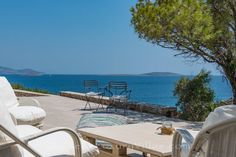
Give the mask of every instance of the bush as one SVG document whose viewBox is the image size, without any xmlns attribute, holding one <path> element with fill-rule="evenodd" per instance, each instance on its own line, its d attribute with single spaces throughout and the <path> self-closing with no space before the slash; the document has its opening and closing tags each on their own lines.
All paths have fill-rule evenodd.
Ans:
<svg viewBox="0 0 236 157">
<path fill-rule="evenodd" d="M 209 84 L 211 79 L 210 76 L 210 72 L 208 72 L 204 70 L 202 70 L 198 75 L 191 79 L 190 79 L 186 77 L 181 78 L 177 83 L 175 87 L 175 90 L 173 91 L 174 95 L 178 97 L 178 101 L 176 105 L 180 111 L 180 118 L 187 120 L 194 121 L 203 121 L 208 115 L 217 106 L 214 102 L 214 99 L 215 95 L 214 91 L 210 89 Z"/>
</svg>

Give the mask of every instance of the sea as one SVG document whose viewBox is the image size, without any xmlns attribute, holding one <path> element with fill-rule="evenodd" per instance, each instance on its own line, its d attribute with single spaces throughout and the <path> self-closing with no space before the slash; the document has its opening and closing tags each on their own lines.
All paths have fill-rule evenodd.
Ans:
<svg viewBox="0 0 236 157">
<path fill-rule="evenodd" d="M 182 77 L 180 76 L 160 76 L 138 75 L 53 75 L 31 76 L 9 75 L 4 76 L 12 83 L 18 83 L 23 85 L 29 88 L 35 88 L 47 90 L 54 94 L 59 94 L 60 91 L 65 91 L 84 92 L 84 88 L 83 83 L 84 80 L 98 80 L 101 87 L 105 87 L 109 81 L 126 81 L 128 84 L 128 88 L 132 91 L 130 101 L 141 103 L 145 103 L 153 105 L 176 106 L 177 98 L 173 96 L 173 91 L 177 81 Z M 225 100 L 231 98 L 232 96 L 231 88 L 229 84 L 226 79 L 221 76 L 211 76 L 211 81 L 210 86 L 215 92 L 215 101 Z"/>
</svg>

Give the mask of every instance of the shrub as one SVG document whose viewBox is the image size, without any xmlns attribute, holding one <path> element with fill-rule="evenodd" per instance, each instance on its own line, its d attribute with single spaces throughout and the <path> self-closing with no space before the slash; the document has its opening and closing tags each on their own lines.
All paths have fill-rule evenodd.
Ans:
<svg viewBox="0 0 236 157">
<path fill-rule="evenodd" d="M 210 72 L 208 72 L 204 70 L 202 70 L 198 75 L 191 79 L 186 77 L 181 78 L 177 83 L 175 87 L 175 90 L 173 91 L 174 95 L 178 97 L 178 101 L 176 105 L 180 111 L 180 118 L 187 120 L 194 121 L 204 121 L 207 116 L 216 106 L 215 102 L 214 104 L 214 99 L 215 95 L 213 90 L 209 87 L 210 80 L 211 80 L 210 76 Z"/>
<path fill-rule="evenodd" d="M 26 87 L 21 84 L 11 84 L 12 88 L 15 89 L 24 90 L 34 92 L 46 94 L 50 94 L 50 92 L 46 90 L 42 89 L 34 88 L 30 88 Z"/>
</svg>

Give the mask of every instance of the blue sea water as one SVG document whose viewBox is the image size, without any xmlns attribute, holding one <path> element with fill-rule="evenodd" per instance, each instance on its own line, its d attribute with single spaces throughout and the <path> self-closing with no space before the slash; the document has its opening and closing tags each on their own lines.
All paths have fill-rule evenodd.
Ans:
<svg viewBox="0 0 236 157">
<path fill-rule="evenodd" d="M 107 75 L 52 75 L 30 76 L 6 75 L 5 75 L 11 83 L 18 83 L 22 84 L 27 87 L 32 88 L 38 88 L 47 90 L 53 93 L 57 94 L 61 91 L 70 91 L 83 92 L 84 90 L 83 85 L 83 81 L 92 79 L 99 80 L 101 88 L 103 87 L 110 81 L 126 81 L 129 87 L 132 91 L 131 98 L 132 101 L 149 103 L 152 104 L 158 104 L 172 106 L 176 105 L 177 99 L 173 95 L 173 91 L 175 84 L 180 78 L 180 76 L 147 76 L 139 75 L 135 76 L 133 75 L 129 76 Z M 225 99 L 229 99 L 232 95 L 231 88 L 227 81 L 220 76 L 212 76 L 211 87 L 215 91 L 216 95 L 216 99 L 217 101 Z"/>
</svg>

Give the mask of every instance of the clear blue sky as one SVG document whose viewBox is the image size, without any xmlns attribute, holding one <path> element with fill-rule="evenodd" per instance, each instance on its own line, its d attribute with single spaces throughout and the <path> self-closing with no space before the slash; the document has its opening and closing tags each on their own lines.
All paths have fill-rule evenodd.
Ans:
<svg viewBox="0 0 236 157">
<path fill-rule="evenodd" d="M 184 74 L 196 74 L 202 68 L 210 70 L 215 74 L 218 73 L 213 65 L 198 63 L 193 64 L 180 57 L 174 57 L 175 52 L 171 50 L 161 48 L 139 39 L 130 23 L 131 15 L 129 10 L 132 5 L 133 7 L 138 0 L 94 0 L 92 1 L 84 0 L 10 0 L 0 1 L 0 66 L 4 66 L 19 69 L 26 68 L 30 68 L 47 73 L 55 74 L 136 74 L 157 71 L 163 71 L 176 72 Z"/>
</svg>

